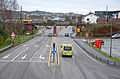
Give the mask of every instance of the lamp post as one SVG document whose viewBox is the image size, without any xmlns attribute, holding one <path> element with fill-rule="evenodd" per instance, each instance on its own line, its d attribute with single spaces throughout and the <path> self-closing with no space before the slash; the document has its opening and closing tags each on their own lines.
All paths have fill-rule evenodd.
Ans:
<svg viewBox="0 0 120 79">
<path fill-rule="evenodd" d="M 111 35 L 110 46 L 110 57 L 112 57 L 112 17 L 111 19 Z"/>
</svg>

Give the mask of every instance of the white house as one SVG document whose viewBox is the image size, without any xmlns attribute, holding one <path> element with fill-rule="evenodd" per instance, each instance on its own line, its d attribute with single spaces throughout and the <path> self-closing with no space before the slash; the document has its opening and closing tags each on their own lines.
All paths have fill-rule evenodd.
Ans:
<svg viewBox="0 0 120 79">
<path fill-rule="evenodd" d="M 97 19 L 100 18 L 92 13 L 89 13 L 89 14 L 85 16 L 85 17 L 81 20 L 87 24 L 97 24 Z"/>
</svg>

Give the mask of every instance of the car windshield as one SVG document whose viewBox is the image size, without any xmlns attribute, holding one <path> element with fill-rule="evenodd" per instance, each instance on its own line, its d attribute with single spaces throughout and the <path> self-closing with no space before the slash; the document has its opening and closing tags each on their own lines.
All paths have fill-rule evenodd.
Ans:
<svg viewBox="0 0 120 79">
<path fill-rule="evenodd" d="M 66 51 L 71 51 L 72 49 L 72 47 L 65 46 L 64 49 Z"/>
</svg>

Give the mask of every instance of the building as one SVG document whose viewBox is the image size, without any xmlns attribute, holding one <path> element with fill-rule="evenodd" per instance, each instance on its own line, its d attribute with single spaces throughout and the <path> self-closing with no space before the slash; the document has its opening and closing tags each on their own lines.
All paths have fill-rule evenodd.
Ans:
<svg viewBox="0 0 120 79">
<path fill-rule="evenodd" d="M 90 12 L 88 15 L 84 16 L 85 17 L 81 20 L 87 24 L 97 24 L 97 20 L 99 17 L 94 14 Z"/>
<path fill-rule="evenodd" d="M 120 18 L 120 11 L 118 14 L 118 18 Z"/>
<path fill-rule="evenodd" d="M 109 17 L 116 18 L 120 18 L 118 17 L 120 10 L 118 11 L 95 11 L 95 15 L 99 16 L 99 18 L 107 18 L 105 17 L 111 18 Z"/>
</svg>

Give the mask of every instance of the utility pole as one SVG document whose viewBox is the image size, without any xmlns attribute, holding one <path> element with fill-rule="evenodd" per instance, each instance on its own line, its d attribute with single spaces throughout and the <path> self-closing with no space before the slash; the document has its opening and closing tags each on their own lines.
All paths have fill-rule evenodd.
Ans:
<svg viewBox="0 0 120 79">
<path fill-rule="evenodd" d="M 110 46 L 110 57 L 112 57 L 112 53 L 111 55 L 112 51 L 112 16 L 111 19 L 111 35 Z"/>
<path fill-rule="evenodd" d="M 22 24 L 22 7 L 21 5 L 20 17 L 20 21 Z"/>
<path fill-rule="evenodd" d="M 106 25 L 108 22 L 108 6 L 107 4 L 106 11 Z"/>
</svg>

